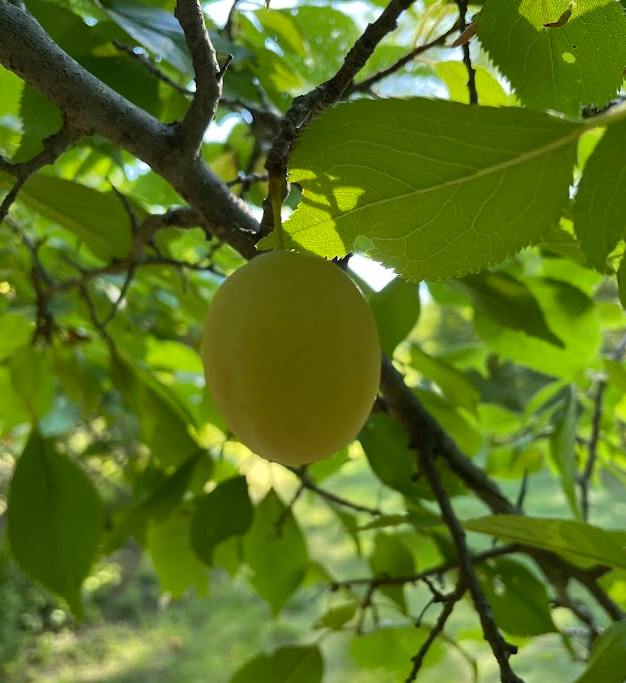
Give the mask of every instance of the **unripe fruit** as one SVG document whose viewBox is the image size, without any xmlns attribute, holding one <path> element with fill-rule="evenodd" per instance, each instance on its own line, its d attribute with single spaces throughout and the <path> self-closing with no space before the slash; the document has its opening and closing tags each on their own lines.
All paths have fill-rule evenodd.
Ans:
<svg viewBox="0 0 626 683">
<path fill-rule="evenodd" d="M 380 348 L 375 321 L 366 301 L 351 279 L 337 266 L 323 259 L 293 252 L 277 251 L 258 256 L 231 275 L 215 294 L 208 313 L 203 338 L 202 353 L 207 383 L 219 412 L 236 437 L 255 453 L 267 459 L 293 465 L 310 463 L 330 456 L 353 440 L 369 415 L 376 395 L 380 377 Z"/>
</svg>

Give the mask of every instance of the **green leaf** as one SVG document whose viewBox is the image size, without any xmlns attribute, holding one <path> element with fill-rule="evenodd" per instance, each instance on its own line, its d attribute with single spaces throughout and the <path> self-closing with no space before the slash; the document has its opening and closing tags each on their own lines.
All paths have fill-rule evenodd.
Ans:
<svg viewBox="0 0 626 683">
<path fill-rule="evenodd" d="M 598 351 L 600 342 L 600 327 L 597 309 L 592 300 L 578 289 L 564 282 L 527 278 L 525 282 L 539 303 L 549 326 L 559 338 L 566 343 L 566 347 L 561 349 L 548 342 L 502 326 L 476 310 L 474 324 L 477 335 L 495 352 L 551 376 L 560 377 L 570 381 L 575 380 Z"/>
<path fill-rule="evenodd" d="M 303 58 L 307 55 L 306 54 L 302 35 L 295 21 L 287 11 L 282 11 L 263 9 L 254 12 L 254 16 L 265 30 L 264 33 L 265 37 L 271 37 L 278 45 L 282 49 L 287 48 Z"/>
<path fill-rule="evenodd" d="M 434 63 L 432 67 L 436 75 L 443 81 L 447 88 L 451 99 L 458 102 L 469 103 L 469 91 L 467 85 L 468 76 L 466 66 L 460 61 L 443 61 Z M 477 66 L 475 70 L 475 84 L 481 106 L 508 106 L 512 104 L 512 97 L 505 92 L 503 88 L 493 75 L 483 67 Z"/>
<path fill-rule="evenodd" d="M 416 324 L 420 314 L 420 301 L 418 287 L 414 284 L 406 282 L 400 278 L 396 278 L 378 292 L 374 292 L 367 298 L 376 321 L 382 350 L 391 357 L 397 345 L 406 338 Z"/>
<path fill-rule="evenodd" d="M 362 100 L 333 107 L 314 121 L 302 132 L 291 160 L 290 179 L 303 187 L 303 200 L 285 224 L 286 245 L 329 257 L 342 256 L 351 251 L 360 234 L 370 239 L 374 245 L 371 256 L 410 280 L 440 280 L 463 276 L 495 264 L 537 240 L 558 223 L 569 192 L 578 137 L 584 130 L 583 126 L 523 109 L 474 107 L 446 101 L 408 100 Z M 273 234 L 261 242 L 261 249 L 274 246 Z"/>
<path fill-rule="evenodd" d="M 13 163 L 20 163 L 29 160 L 43 150 L 42 140 L 59 131 L 63 124 L 63 119 L 60 109 L 28 84 L 24 84 L 20 105 L 20 115 L 23 132 L 19 149 L 12 159 Z"/>
<path fill-rule="evenodd" d="M 460 281 L 460 285 L 466 288 L 476 308 L 499 324 L 506 327 L 524 332 L 528 335 L 543 339 L 560 348 L 564 348 L 565 344 L 553 332 L 548 326 L 543 312 L 529 288 L 521 281 L 504 272 L 484 272 L 477 275 L 467 276 Z"/>
<path fill-rule="evenodd" d="M 24 571 L 52 591 L 66 599 L 73 613 L 80 619 L 82 613 L 80 587 L 96 556 L 104 522 L 103 505 L 91 482 L 81 469 L 64 455 L 54 450 L 52 443 L 43 439 L 37 431 L 33 430 L 25 449 L 17 464 L 9 490 L 8 507 L 8 535 L 13 555 Z"/>
<path fill-rule="evenodd" d="M 398 577 L 412 575 L 415 571 L 413 556 L 403 543 L 395 536 L 379 532 L 374 539 L 374 548 L 369 558 L 370 565 L 373 576 Z M 403 585 L 380 586 L 379 591 L 388 597 L 396 603 L 405 612 L 407 607 L 405 598 Z"/>
<path fill-rule="evenodd" d="M 102 0 L 102 7 L 113 21 L 138 43 L 165 60 L 180 71 L 187 74 L 192 74 L 193 70 L 190 57 L 186 45 L 183 30 L 173 14 L 163 9 L 137 3 L 114 0 Z"/>
<path fill-rule="evenodd" d="M 55 380 L 48 362 L 45 351 L 36 348 L 31 345 L 26 345 L 17 351 L 10 360 L 10 368 L 13 386 L 33 421 L 43 417 L 50 409 L 53 403 L 55 387 Z"/>
<path fill-rule="evenodd" d="M 493 562 L 492 566 L 484 565 L 478 570 L 482 585 L 498 626 L 510 634 L 521 636 L 534 636 L 557 632 L 550 613 L 548 594 L 542 582 L 522 564 L 508 559 L 498 559 Z"/>
<path fill-rule="evenodd" d="M 106 261 L 124 258 L 129 254 L 132 244 L 132 232 L 128 214 L 117 196 L 112 192 L 104 193 L 72 181 L 56 177 L 36 174 L 27 181 L 20 193 L 20 201 L 26 206 L 47 219 L 57 223 L 77 235 L 91 250 L 99 258 Z M 6 175 L 0 175 L 0 185 L 6 185 Z M 138 218 L 142 218 L 145 213 L 138 209 Z"/>
<path fill-rule="evenodd" d="M 626 395 L 626 369 L 622 364 L 610 359 L 604 359 L 604 366 L 608 376 L 609 383 Z"/>
<path fill-rule="evenodd" d="M 255 683 L 280 681 L 282 683 L 321 683 L 324 671 L 324 662 L 318 646 L 290 646 L 279 648 L 269 655 L 261 654 L 249 661 L 230 678 L 230 683 Z"/>
<path fill-rule="evenodd" d="M 580 520 L 581 516 L 576 495 L 575 485 L 577 474 L 576 441 L 577 413 L 576 388 L 574 384 L 569 386 L 562 411 L 558 416 L 550 442 L 553 459 L 559 470 L 562 487 L 575 517 Z"/>
<path fill-rule="evenodd" d="M 626 538 L 626 532 L 610 532 L 578 521 L 525 517 L 510 515 L 499 515 L 464 521 L 464 526 L 470 530 L 495 536 L 500 539 L 547 550 L 557 553 L 587 566 L 598 563 L 620 568 L 626 568 L 626 553 L 624 549 Z"/>
<path fill-rule="evenodd" d="M 179 503 L 183 495 L 189 488 L 196 467 L 203 456 L 212 468 L 213 463 L 203 451 L 198 450 L 181 465 L 168 477 L 158 484 L 146 498 L 114 515 L 114 524 L 112 530 L 106 536 L 104 545 L 107 555 L 122 546 L 131 533 L 138 537 L 143 533 L 144 526 L 153 518 L 159 520 L 165 519 Z"/>
<path fill-rule="evenodd" d="M 30 323 L 25 320 L 22 316 L 16 313 L 7 313 L 0 316 L 0 361 L 11 356 L 15 351 L 26 344 L 29 340 L 32 334 L 33 329 Z"/>
<path fill-rule="evenodd" d="M 19 398 L 15 391 L 11 377 L 10 369 L 5 366 L 0 366 L 0 435 L 5 434 L 14 427 L 20 424 L 28 422 L 31 418 L 28 412 Z"/>
<path fill-rule="evenodd" d="M 220 483 L 214 490 L 200 499 L 191 526 L 191 542 L 196 555 L 209 565 L 213 565 L 213 553 L 215 546 L 231 536 L 244 534 L 252 524 L 254 511 L 248 495 L 248 488 L 245 477 L 239 476 Z"/>
<path fill-rule="evenodd" d="M 351 644 L 351 655 L 360 667 L 371 669 L 377 669 L 396 675 L 392 678 L 380 676 L 375 680 L 386 681 L 405 681 L 407 673 L 410 669 L 411 658 L 415 655 L 429 633 L 429 629 L 425 626 L 410 628 L 381 628 L 371 633 L 354 637 Z M 441 658 L 444 652 L 443 646 L 436 640 L 431 646 L 425 659 L 424 668 L 431 666 Z"/>
<path fill-rule="evenodd" d="M 204 564 L 198 559 L 191 546 L 190 540 L 191 514 L 183 511 L 178 511 L 158 520 L 152 520 L 148 528 L 147 540 L 150 553 L 153 563 L 160 580 L 163 591 L 169 591 L 173 598 L 180 598 L 190 586 L 195 585 L 199 596 L 206 595 L 208 588 L 208 576 Z"/>
<path fill-rule="evenodd" d="M 626 122 L 622 121 L 610 126 L 606 131 L 587 162 L 576 196 L 573 212 L 574 228 L 581 247 L 591 266 L 602 272 L 606 271 L 608 257 L 623 237 L 626 230 L 626 223 L 624 197 L 626 193 L 626 175 L 623 171 L 623 160 L 626 153 Z"/>
<path fill-rule="evenodd" d="M 591 656 L 584 673 L 574 683 L 622 683 L 626 678 L 626 658 L 624 654 L 626 650 L 626 620 L 609 625 L 594 644 Z"/>
<path fill-rule="evenodd" d="M 446 398 L 454 405 L 465 408 L 470 411 L 474 412 L 481 395 L 465 374 L 447 363 L 427 355 L 418 345 L 412 345 L 411 350 L 411 366 L 427 378 L 437 384 Z"/>
<path fill-rule="evenodd" d="M 17 116 L 19 112 L 19 105 L 24 84 L 20 78 L 12 72 L 0 65 L 0 92 L 2 92 L 2 101 L 1 105 L 0 118 L 7 114 L 12 114 Z"/>
<path fill-rule="evenodd" d="M 130 359 L 116 351 L 112 356 L 112 380 L 127 404 L 135 413 L 139 421 L 141 437 L 144 442 L 163 466 L 177 466 L 197 451 L 198 445 L 189 432 L 189 425 L 193 424 L 193 418 L 176 398 L 174 394 L 147 372 L 142 371 Z"/>
<path fill-rule="evenodd" d="M 273 488 L 256 508 L 254 521 L 244 540 L 244 555 L 246 563 L 250 566 L 254 573 L 251 583 L 258 592 L 270 605 L 274 614 L 279 612 L 303 580 L 308 564 L 307 550 L 304 538 L 290 510 L 288 512 Z"/>
<path fill-rule="evenodd" d="M 626 21 L 622 7 L 613 0 L 581 0 L 568 4 L 568 0 L 487 0 L 481 10 L 478 25 L 478 34 L 482 44 L 495 64 L 511 83 L 522 102 L 531 108 L 556 110 L 574 116 L 579 116 L 581 106 L 591 104 L 602 105 L 612 98 L 621 86 L 626 55 Z M 544 24 L 555 23 L 566 20 L 562 26 L 545 28 Z"/>
<path fill-rule="evenodd" d="M 329 628 L 333 630 L 339 630 L 356 615 L 358 603 L 356 600 L 352 600 L 334 605 L 321 617 L 315 622 L 314 627 L 316 629 Z"/>
<path fill-rule="evenodd" d="M 622 258 L 622 260 L 618 269 L 617 274 L 618 296 L 623 309 L 626 309 L 626 258 Z"/>
</svg>

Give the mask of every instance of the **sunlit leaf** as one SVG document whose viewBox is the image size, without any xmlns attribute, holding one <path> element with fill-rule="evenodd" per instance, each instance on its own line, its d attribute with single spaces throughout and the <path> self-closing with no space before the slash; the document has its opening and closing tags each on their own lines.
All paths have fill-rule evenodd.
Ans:
<svg viewBox="0 0 626 683">
<path fill-rule="evenodd" d="M 335 106 L 310 124 L 301 135 L 290 163 L 290 179 L 303 187 L 303 201 L 285 224 L 287 245 L 330 257 L 343 256 L 352 250 L 359 234 L 369 238 L 373 245 L 371 256 L 410 280 L 439 280 L 467 275 L 494 264 L 530 244 L 557 225 L 568 196 L 578 136 L 583 132 L 582 126 L 535 112 L 514 108 L 492 109 L 424 99 L 364 101 Z M 272 235 L 261 242 L 263 249 L 273 246 Z"/>
<path fill-rule="evenodd" d="M 622 621 L 610 625 L 600 636 L 593 646 L 591 657 L 583 674 L 574 683 L 595 683 L 599 681 L 606 683 L 622 683 L 626 678 L 626 658 L 623 654 L 626 650 L 626 621 Z"/>
<path fill-rule="evenodd" d="M 601 105 L 608 101 L 620 88 L 623 78 L 623 67 L 626 62 L 626 21 L 622 7 L 613 0 L 579 0 L 572 4 L 565 0 L 487 0 L 480 13 L 478 33 L 482 44 L 495 64 L 509 80 L 523 103 L 532 108 L 557 110 L 573 116 L 579 116 L 581 106 L 590 104 Z"/>
<path fill-rule="evenodd" d="M 581 519 L 575 488 L 577 472 L 576 441 L 577 415 L 577 406 L 575 386 L 571 385 L 566 397 L 562 412 L 558 416 L 551 439 L 552 456 L 559 470 L 563 489 L 575 517 Z"/>
</svg>

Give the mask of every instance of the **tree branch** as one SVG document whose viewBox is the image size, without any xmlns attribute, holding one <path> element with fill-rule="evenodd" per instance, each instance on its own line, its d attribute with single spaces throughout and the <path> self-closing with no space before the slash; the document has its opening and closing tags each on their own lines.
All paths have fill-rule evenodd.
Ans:
<svg viewBox="0 0 626 683">
<path fill-rule="evenodd" d="M 7 2 L 0 2 L 0 62 L 61 108 L 68 122 L 85 133 L 97 132 L 146 163 L 169 183 L 201 216 L 211 235 L 228 243 L 247 258 L 257 255 L 255 244 L 259 236 L 259 226 L 244 203 L 237 198 L 199 157 L 192 163 L 181 157 L 173 127 L 164 124 L 127 100 L 93 76 L 57 46 L 32 16 Z"/>
<path fill-rule="evenodd" d="M 189 159 L 194 159 L 199 155 L 204 133 L 215 115 L 222 88 L 222 75 L 215 51 L 205 25 L 203 12 L 199 0 L 178 0 L 176 7 L 176 15 L 185 35 L 186 42 L 190 52 L 195 73 L 196 91 L 193 99 L 183 120 L 177 127 L 177 136 L 182 146 L 181 155 Z"/>
<path fill-rule="evenodd" d="M 589 488 L 597 460 L 597 450 L 600 438 L 604 398 L 607 386 L 606 379 L 600 379 L 597 384 L 593 402 L 592 431 L 588 444 L 588 456 L 583 473 L 579 478 L 579 482 L 581 497 L 581 510 L 584 521 L 587 521 L 589 514 Z M 624 335 L 615 350 L 611 355 L 611 359 L 615 361 L 620 361 L 626 352 L 626 335 Z"/>
</svg>

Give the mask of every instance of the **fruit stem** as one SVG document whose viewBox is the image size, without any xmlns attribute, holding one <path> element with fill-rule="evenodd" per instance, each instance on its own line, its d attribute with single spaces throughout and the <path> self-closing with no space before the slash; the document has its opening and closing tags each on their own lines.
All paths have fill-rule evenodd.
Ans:
<svg viewBox="0 0 626 683">
<path fill-rule="evenodd" d="M 284 250 L 284 236 L 282 224 L 281 210 L 282 204 L 282 178 L 278 176 L 270 176 L 269 181 L 269 193 L 272 206 L 275 238 L 275 250 Z"/>
</svg>

